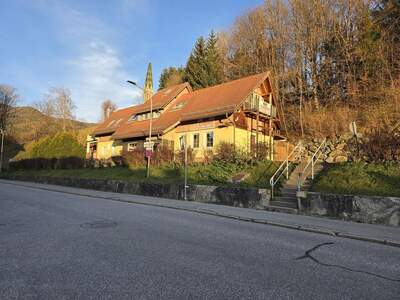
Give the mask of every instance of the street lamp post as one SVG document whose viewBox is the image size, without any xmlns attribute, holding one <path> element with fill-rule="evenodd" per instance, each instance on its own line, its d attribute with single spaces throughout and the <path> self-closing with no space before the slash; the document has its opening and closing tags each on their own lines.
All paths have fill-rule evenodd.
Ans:
<svg viewBox="0 0 400 300">
<path fill-rule="evenodd" d="M 149 143 L 151 143 L 152 131 L 152 126 L 153 112 L 152 97 L 150 97 L 150 115 L 149 134 Z M 149 177 L 150 175 L 150 161 L 151 157 L 149 154 L 147 157 L 147 168 L 146 177 Z M 135 86 L 144 92 L 144 89 L 137 84 L 136 82 L 129 80 L 127 80 L 127 82 Z M 153 146 L 152 149 L 153 151 Z"/>
<path fill-rule="evenodd" d="M 3 159 L 4 143 L 4 135 L 5 133 L 3 129 L 1 128 L 0 127 L 0 131 L 2 138 L 1 136 L 1 141 L 0 158 L 0 172 L 2 172 L 3 168 Z"/>
</svg>

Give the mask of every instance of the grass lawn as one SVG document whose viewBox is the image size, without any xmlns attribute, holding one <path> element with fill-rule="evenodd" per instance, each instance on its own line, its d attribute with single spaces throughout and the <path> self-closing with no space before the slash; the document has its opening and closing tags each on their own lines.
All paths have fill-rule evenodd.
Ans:
<svg viewBox="0 0 400 300">
<path fill-rule="evenodd" d="M 145 167 L 132 169 L 123 167 L 118 167 L 87 169 L 59 170 L 19 171 L 11 173 L 17 175 L 61 177 L 69 177 L 95 179 L 102 179 L 125 180 L 137 182 L 142 182 L 146 181 L 160 183 L 182 183 L 184 179 L 184 168 L 173 164 L 156 167 L 151 167 L 151 175 L 149 179 L 145 178 L 146 172 Z M 248 186 L 264 188 L 269 188 L 269 180 L 279 164 L 268 161 L 262 161 L 251 164 L 237 165 L 230 163 L 215 161 L 210 164 L 194 164 L 188 167 L 188 184 L 218 185 L 233 185 L 227 181 L 239 172 L 245 172 L 250 175 L 242 182 L 234 185 L 242 186 Z"/>
<path fill-rule="evenodd" d="M 343 163 L 332 165 L 327 169 L 320 173 L 314 182 L 311 190 L 318 192 L 323 192 L 347 194 L 372 195 L 383 196 L 395 196 L 400 197 L 400 164 L 388 163 L 373 163 L 369 164 L 365 163 Z"/>
</svg>

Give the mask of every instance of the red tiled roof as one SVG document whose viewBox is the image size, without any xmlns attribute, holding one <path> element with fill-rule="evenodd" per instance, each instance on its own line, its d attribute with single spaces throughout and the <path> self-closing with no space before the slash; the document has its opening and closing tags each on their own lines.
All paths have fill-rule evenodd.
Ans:
<svg viewBox="0 0 400 300">
<path fill-rule="evenodd" d="M 172 126 L 178 123 L 182 114 L 184 107 L 179 108 L 180 103 L 185 104 L 185 100 L 180 97 L 173 102 L 175 103 L 165 111 L 157 118 L 152 118 L 152 135 L 161 134 L 167 129 Z M 149 132 L 150 120 L 126 122 L 119 127 L 117 131 L 113 134 L 113 138 L 118 139 L 122 139 L 126 138 L 135 137 L 148 136 Z"/>
<path fill-rule="evenodd" d="M 133 114 L 135 110 L 135 106 L 131 106 L 123 109 L 120 109 L 112 113 L 109 118 L 108 118 L 102 123 L 97 126 L 92 133 L 93 134 L 95 135 L 110 134 L 114 133 L 121 125 L 127 121 L 129 117 Z"/>
<path fill-rule="evenodd" d="M 250 76 L 211 87 L 195 91 L 182 97 L 190 98 L 190 102 L 183 113 L 182 120 L 189 120 L 206 117 L 210 117 L 233 112 L 236 106 L 240 104 L 254 89 L 260 85 L 262 81 L 266 79 L 270 72 L 266 73 L 263 73 Z"/>
<path fill-rule="evenodd" d="M 232 113 L 238 105 L 242 103 L 251 92 L 256 88 L 269 76 L 269 72 L 259 74 L 250 76 L 215 86 L 191 92 L 191 88 L 187 83 L 174 86 L 160 91 L 153 96 L 153 109 L 158 109 L 164 107 L 169 103 L 188 86 L 190 92 L 179 97 L 159 117 L 152 120 L 152 134 L 160 134 L 172 126 L 176 125 L 181 121 L 194 120 L 194 119 L 210 117 Z M 116 111 L 103 123 L 98 126 L 94 132 L 95 135 L 108 133 L 113 134 L 113 138 L 120 139 L 134 137 L 148 136 L 150 120 L 138 121 L 129 121 L 129 118 L 134 114 L 150 110 L 150 103 L 145 103 Z M 115 125 L 107 126 L 111 121 L 119 118 L 123 119 L 116 127 Z"/>
<path fill-rule="evenodd" d="M 97 126 L 93 132 L 94 135 L 112 134 L 122 125 L 127 123 L 130 117 L 134 114 L 150 111 L 150 102 L 146 101 L 148 102 L 118 110 L 112 113 L 111 116 L 98 126 Z M 190 92 L 192 87 L 187 83 L 183 83 L 167 88 L 163 89 L 157 92 L 152 98 L 153 110 L 159 109 L 164 107 L 168 104 L 187 87 Z M 135 126 L 140 123 L 136 121 Z"/>
<path fill-rule="evenodd" d="M 180 93 L 186 88 L 188 88 L 190 92 L 191 90 L 191 86 L 187 83 L 182 83 L 177 85 L 163 89 L 157 92 L 152 98 L 152 102 L 153 110 L 162 108 L 166 106 L 168 104 Z M 138 113 L 143 112 L 150 111 L 150 101 L 147 101 L 141 105 L 141 108 L 136 112 Z"/>
</svg>

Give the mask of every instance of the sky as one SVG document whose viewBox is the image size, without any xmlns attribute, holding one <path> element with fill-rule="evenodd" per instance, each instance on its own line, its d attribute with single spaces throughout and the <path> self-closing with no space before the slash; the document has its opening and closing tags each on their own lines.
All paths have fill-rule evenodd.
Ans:
<svg viewBox="0 0 400 300">
<path fill-rule="evenodd" d="M 262 4 L 263 0 L 189 0 L 185 1 L 167 0 L 73 0 L 66 1 L 45 0 L 0 0 L 0 84 L 7 84 L 16 88 L 19 96 L 19 106 L 31 105 L 42 100 L 45 93 L 52 87 L 65 87 L 70 89 L 73 100 L 77 107 L 75 114 L 79 120 L 94 122 L 99 120 L 101 103 L 106 99 L 111 99 L 119 108 L 141 103 L 141 91 L 125 81 L 132 80 L 143 86 L 147 64 L 152 62 L 155 90 L 162 69 L 169 66 L 184 66 L 196 39 L 200 36 L 207 36 L 211 30 L 218 31 L 228 29 L 239 15 L 256 6 Z"/>
</svg>

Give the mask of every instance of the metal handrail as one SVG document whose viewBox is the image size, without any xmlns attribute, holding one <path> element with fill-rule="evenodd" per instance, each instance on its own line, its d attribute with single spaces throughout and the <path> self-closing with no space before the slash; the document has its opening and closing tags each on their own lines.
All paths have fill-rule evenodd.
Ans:
<svg viewBox="0 0 400 300">
<path fill-rule="evenodd" d="M 307 175 L 306 173 L 311 163 L 311 175 L 313 180 L 314 178 L 314 168 L 315 164 L 318 160 L 322 154 L 323 152 L 321 151 L 322 149 L 326 144 L 326 137 L 321 143 L 312 156 L 309 160 L 307 164 L 304 168 L 301 174 L 301 176 L 304 180 L 307 176 L 308 177 L 309 172 Z M 306 174 L 305 178 L 304 175 L 304 174 Z"/>
<path fill-rule="evenodd" d="M 284 174 L 286 174 L 286 179 L 290 178 L 289 177 L 289 166 L 301 156 L 303 148 L 301 140 L 287 156 L 285 160 L 281 164 L 276 171 L 272 176 L 270 179 L 271 193 L 271 199 L 273 198 L 274 194 L 274 187 L 279 180 L 282 176 Z M 289 162 L 290 158 L 295 154 L 294 159 L 292 159 L 289 164 Z"/>
</svg>

